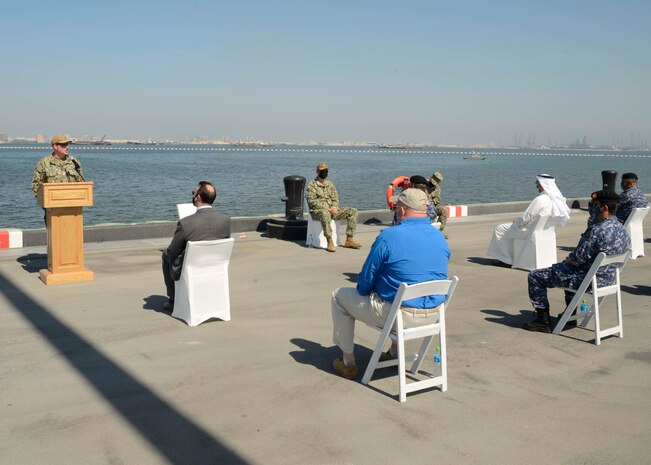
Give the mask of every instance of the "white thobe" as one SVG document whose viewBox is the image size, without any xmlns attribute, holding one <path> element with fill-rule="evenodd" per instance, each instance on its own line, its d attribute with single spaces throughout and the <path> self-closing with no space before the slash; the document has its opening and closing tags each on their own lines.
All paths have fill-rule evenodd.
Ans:
<svg viewBox="0 0 651 465">
<path fill-rule="evenodd" d="M 536 216 L 543 215 L 551 215 L 552 209 L 552 199 L 543 191 L 534 199 L 522 215 L 515 219 L 512 224 L 500 224 L 495 229 L 486 255 L 490 257 L 511 265 L 513 264 L 514 250 L 514 239 L 524 237 L 527 233 L 526 227 Z"/>
</svg>

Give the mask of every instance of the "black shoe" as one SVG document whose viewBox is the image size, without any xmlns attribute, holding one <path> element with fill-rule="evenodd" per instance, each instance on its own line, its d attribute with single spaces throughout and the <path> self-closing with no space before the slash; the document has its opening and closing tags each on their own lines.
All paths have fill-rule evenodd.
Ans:
<svg viewBox="0 0 651 465">
<path fill-rule="evenodd" d="M 167 300 L 163 305 L 163 310 L 164 310 L 171 313 L 173 311 L 174 307 L 174 301 L 172 300 Z"/>
<path fill-rule="evenodd" d="M 550 323 L 549 318 L 549 310 L 543 310 L 535 309 L 535 317 L 533 321 L 523 324 L 522 328 L 528 331 L 537 332 L 547 333 L 551 333 Z"/>
<path fill-rule="evenodd" d="M 494 263 L 494 266 L 506 268 L 512 268 L 512 265 L 508 264 L 498 260 L 497 259 Z"/>
</svg>

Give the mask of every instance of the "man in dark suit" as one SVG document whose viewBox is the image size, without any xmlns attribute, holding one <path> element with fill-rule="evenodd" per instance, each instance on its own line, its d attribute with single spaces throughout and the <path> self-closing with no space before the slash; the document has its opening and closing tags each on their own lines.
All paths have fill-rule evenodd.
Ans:
<svg viewBox="0 0 651 465">
<path fill-rule="evenodd" d="M 169 246 L 162 254 L 162 267 L 164 279 L 167 290 L 168 300 L 164 305 L 164 309 L 168 311 L 173 310 L 175 293 L 175 281 L 180 279 L 185 248 L 188 241 L 203 241 L 230 238 L 230 217 L 211 208 L 216 196 L 216 190 L 212 184 L 202 180 L 192 191 L 192 204 L 197 207 L 196 213 L 179 220 L 175 233 Z"/>
</svg>

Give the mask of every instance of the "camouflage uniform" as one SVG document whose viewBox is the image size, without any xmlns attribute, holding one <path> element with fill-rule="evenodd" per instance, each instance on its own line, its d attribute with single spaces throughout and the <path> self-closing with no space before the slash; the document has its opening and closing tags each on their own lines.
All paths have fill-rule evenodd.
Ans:
<svg viewBox="0 0 651 465">
<path fill-rule="evenodd" d="M 80 164 L 75 158 L 69 155 L 63 160 L 58 159 L 52 155 L 42 158 L 37 164 L 34 173 L 32 183 L 32 191 L 36 197 L 39 186 L 43 183 L 85 182 L 85 178 Z"/>
<path fill-rule="evenodd" d="M 431 176 L 429 181 L 431 185 L 429 192 L 429 196 L 430 200 L 434 203 L 435 207 L 436 214 L 438 218 L 437 221 L 441 223 L 440 231 L 441 231 L 445 228 L 448 218 L 448 214 L 444 207 L 440 205 L 441 201 L 441 188 L 439 184 L 443 179 L 443 175 L 437 171 Z"/>
<path fill-rule="evenodd" d="M 625 223 L 630 214 L 634 208 L 644 208 L 648 206 L 648 203 L 646 198 L 639 188 L 635 187 L 631 187 L 620 194 L 618 207 L 616 211 L 616 216 L 622 224 Z"/>
<path fill-rule="evenodd" d="M 310 214 L 313 219 L 320 221 L 326 238 L 332 238 L 331 220 L 347 220 L 347 225 L 346 234 L 351 237 L 355 235 L 358 211 L 354 208 L 349 207 L 339 208 L 339 197 L 335 186 L 331 181 L 327 180 L 321 182 L 316 178 L 308 184 L 307 191 L 307 201 Z M 333 207 L 338 207 L 338 212 L 333 216 L 326 210 Z"/>
<path fill-rule="evenodd" d="M 583 234 L 576 248 L 568 257 L 577 264 L 571 265 L 564 262 L 555 264 L 550 267 L 531 271 L 528 276 L 529 297 L 534 308 L 550 310 L 546 289 L 558 287 L 577 289 L 585 277 L 596 257 L 601 251 L 609 255 L 617 255 L 625 252 L 629 246 L 630 240 L 627 232 L 615 216 L 610 216 L 588 228 Z M 599 286 L 611 284 L 615 277 L 615 264 L 602 267 L 596 273 L 597 282 Z M 565 291 L 565 299 L 567 305 L 574 296 L 573 292 Z"/>
</svg>

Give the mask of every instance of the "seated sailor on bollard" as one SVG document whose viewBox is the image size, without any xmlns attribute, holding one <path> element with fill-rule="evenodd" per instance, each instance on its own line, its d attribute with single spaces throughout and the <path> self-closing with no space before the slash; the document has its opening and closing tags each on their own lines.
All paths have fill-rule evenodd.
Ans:
<svg viewBox="0 0 651 465">
<path fill-rule="evenodd" d="M 428 179 L 428 195 L 435 208 L 435 213 L 437 217 L 437 221 L 441 223 L 440 230 L 443 231 L 447 223 L 448 218 L 448 214 L 442 203 L 441 195 L 442 195 L 440 184 L 444 178 L 442 172 L 437 171 Z M 447 239 L 447 236 L 444 232 L 444 235 Z"/>
<path fill-rule="evenodd" d="M 321 222 L 322 228 L 327 241 L 327 246 L 326 251 L 335 253 L 336 249 L 332 236 L 331 220 L 346 220 L 347 224 L 346 233 L 347 237 L 343 247 L 355 249 L 362 247 L 362 244 L 355 242 L 354 239 L 357 223 L 357 217 L 358 213 L 357 209 L 350 207 L 339 207 L 339 198 L 336 187 L 331 181 L 327 180 L 329 166 L 325 161 L 318 164 L 316 169 L 317 177 L 308 184 L 307 191 L 307 201 L 310 214 L 313 219 Z"/>
</svg>

